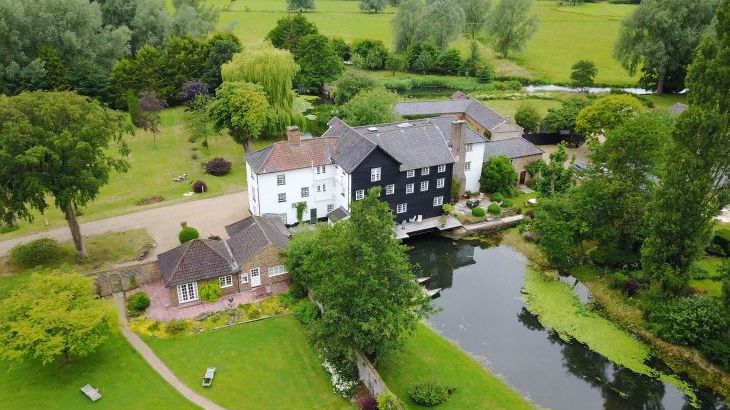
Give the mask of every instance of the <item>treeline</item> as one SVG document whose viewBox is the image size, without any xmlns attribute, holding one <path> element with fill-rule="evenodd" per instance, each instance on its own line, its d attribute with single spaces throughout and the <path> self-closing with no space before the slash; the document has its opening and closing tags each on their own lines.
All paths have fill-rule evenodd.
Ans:
<svg viewBox="0 0 730 410">
<path fill-rule="evenodd" d="M 33 90 L 74 90 L 81 94 L 97 98 L 110 103 L 114 102 L 109 89 L 112 67 L 121 59 L 136 55 L 146 45 L 153 47 L 164 47 L 170 38 L 181 36 L 203 37 L 213 30 L 218 18 L 217 11 L 202 4 L 200 0 L 174 0 L 175 14 L 170 14 L 164 0 L 39 0 L 31 2 L 20 2 L 13 0 L 0 0 L 0 32 L 2 36 L 0 43 L 0 93 L 11 95 Z"/>
</svg>

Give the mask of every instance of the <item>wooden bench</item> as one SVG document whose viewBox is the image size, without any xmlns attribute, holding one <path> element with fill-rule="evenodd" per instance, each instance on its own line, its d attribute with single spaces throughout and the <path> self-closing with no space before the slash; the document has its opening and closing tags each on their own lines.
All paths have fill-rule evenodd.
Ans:
<svg viewBox="0 0 730 410">
<path fill-rule="evenodd" d="M 91 385 L 87 384 L 79 389 L 93 402 L 94 402 L 98 400 L 103 396 L 100 394 L 98 389 L 94 389 Z"/>
<path fill-rule="evenodd" d="M 208 367 L 210 368 L 207 368 L 206 372 L 203 378 L 202 386 L 205 387 L 210 387 L 212 384 L 213 380 L 215 376 L 216 368 L 212 367 Z"/>
</svg>

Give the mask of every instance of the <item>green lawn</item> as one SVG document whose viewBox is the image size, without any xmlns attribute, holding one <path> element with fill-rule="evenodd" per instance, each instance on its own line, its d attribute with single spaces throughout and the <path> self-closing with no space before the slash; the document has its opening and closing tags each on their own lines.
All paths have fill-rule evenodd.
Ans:
<svg viewBox="0 0 730 410">
<path fill-rule="evenodd" d="M 244 150 L 229 137 L 225 135 L 209 138 L 209 149 L 202 148 L 199 143 L 189 143 L 184 124 L 184 108 L 179 107 L 163 110 L 162 115 L 161 130 L 155 146 L 151 133 L 138 129 L 135 135 L 127 138 L 131 152 L 129 158 L 130 168 L 127 173 L 112 175 L 108 184 L 102 188 L 97 198 L 83 210 L 84 214 L 78 219 L 82 222 L 142 210 L 148 207 L 163 205 L 175 202 L 199 199 L 243 190 L 246 186 L 244 158 Z M 220 156 L 233 163 L 232 172 L 226 176 L 216 177 L 205 174 L 200 163 L 215 156 Z M 20 229 L 4 234 L 0 234 L 0 240 L 45 229 L 45 222 L 43 216 L 37 215 L 34 223 L 20 222 Z M 208 185 L 209 192 L 186 198 L 182 194 L 191 190 L 190 182 L 201 179 Z M 50 227 L 66 225 L 63 214 L 54 207 L 45 212 Z M 156 205 L 136 206 L 139 200 L 156 195 L 162 196 L 164 201 Z M 188 182 L 173 182 L 172 179 L 184 173 L 189 173 Z M 273 140 L 260 140 L 253 145 L 257 149 L 269 144 Z"/>
<path fill-rule="evenodd" d="M 425 325 L 419 325 L 415 334 L 406 344 L 404 351 L 391 357 L 386 357 L 378 366 L 379 372 L 392 391 L 406 404 L 406 408 L 413 409 L 422 408 L 408 399 L 408 391 L 412 383 L 427 380 L 438 379 L 445 383 L 456 387 L 456 391 L 440 409 L 532 409 L 530 403 L 502 381 L 483 368 L 481 364 Z"/>
<path fill-rule="evenodd" d="M 328 375 L 321 365 L 320 360 L 311 348 L 301 325 L 291 316 L 280 317 L 190 336 L 179 336 L 171 339 L 143 338 L 177 376 L 190 387 L 225 407 L 233 409 L 348 409 L 353 407 L 333 392 Z M 217 367 L 216 377 L 212 388 L 203 388 L 200 384 L 202 375 L 207 367 Z"/>
</svg>

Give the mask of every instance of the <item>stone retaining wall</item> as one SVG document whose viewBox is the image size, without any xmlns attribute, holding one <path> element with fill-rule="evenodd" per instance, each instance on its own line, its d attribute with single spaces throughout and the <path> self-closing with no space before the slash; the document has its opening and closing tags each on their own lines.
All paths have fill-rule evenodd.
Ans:
<svg viewBox="0 0 730 410">
<path fill-rule="evenodd" d="M 159 269 L 157 261 L 139 263 L 138 265 L 128 266 L 88 274 L 88 276 L 95 276 L 95 284 L 97 294 L 102 297 L 109 296 L 113 293 L 113 287 L 117 284 L 122 289 L 118 289 L 125 292 L 135 288 L 140 285 L 154 282 L 162 278 Z"/>
</svg>

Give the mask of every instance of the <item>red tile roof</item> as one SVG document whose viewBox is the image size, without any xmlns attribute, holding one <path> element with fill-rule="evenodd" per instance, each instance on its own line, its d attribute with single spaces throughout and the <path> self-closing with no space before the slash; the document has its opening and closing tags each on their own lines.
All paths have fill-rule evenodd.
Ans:
<svg viewBox="0 0 730 410">
<path fill-rule="evenodd" d="M 332 163 L 331 158 L 334 152 L 338 138 L 326 137 L 318 138 L 304 139 L 298 144 L 291 144 L 285 141 L 276 143 L 261 150 L 248 154 L 247 161 L 257 174 L 270 173 L 330 164 Z"/>
</svg>

